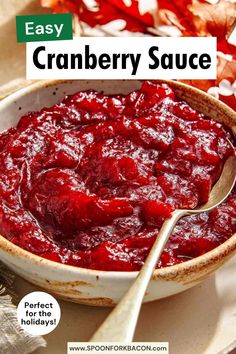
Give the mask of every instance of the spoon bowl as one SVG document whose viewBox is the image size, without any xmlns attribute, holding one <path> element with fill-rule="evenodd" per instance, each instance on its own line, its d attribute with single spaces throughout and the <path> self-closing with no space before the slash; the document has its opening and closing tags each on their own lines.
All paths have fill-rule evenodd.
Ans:
<svg viewBox="0 0 236 354">
<path fill-rule="evenodd" d="M 31 253 L 19 247 L 0 235 L 0 259 L 11 269 L 29 282 L 54 295 L 65 300 L 95 306 L 113 306 L 118 303 L 125 292 L 137 276 L 138 272 L 122 271 L 106 271 L 87 269 L 54 262 Z M 49 81 L 37 82 L 12 94 L 0 102 L 0 132 L 16 125 L 20 117 L 30 111 L 38 111 L 44 106 L 48 107 L 61 101 L 66 94 L 72 94 L 77 91 L 93 89 L 107 93 L 127 93 L 140 87 L 141 83 L 136 80 L 119 80 L 118 84 L 116 80 L 73 80 Z M 231 234 L 226 241 L 203 255 L 199 256 L 169 267 L 155 269 L 147 291 L 144 298 L 144 302 L 149 302 L 180 293 L 194 286 L 203 281 L 229 260 L 236 252 L 236 234 Z M 220 101 L 197 89 L 179 82 L 168 80 L 159 80 L 171 86 L 178 97 L 184 100 L 194 108 L 213 119 L 226 125 L 231 132 L 236 135 L 236 115 L 234 111 Z"/>
</svg>

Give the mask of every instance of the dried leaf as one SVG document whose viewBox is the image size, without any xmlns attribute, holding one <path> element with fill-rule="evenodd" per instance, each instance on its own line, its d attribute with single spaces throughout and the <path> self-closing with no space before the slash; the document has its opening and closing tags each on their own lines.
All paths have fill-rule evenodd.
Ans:
<svg viewBox="0 0 236 354">
<path fill-rule="evenodd" d="M 41 0 L 42 6 L 51 7 L 56 12 L 61 12 L 70 11 L 75 13 L 80 16 L 81 21 L 85 22 L 92 27 L 99 25 L 104 25 L 116 20 L 122 20 L 126 22 L 125 30 L 136 32 L 145 32 L 147 27 L 153 27 L 157 19 L 157 0 L 152 0 L 147 3 L 146 1 L 142 0 L 96 0 L 96 6 L 89 7 L 88 1 L 77 0 L 79 1 L 67 0 Z"/>
<path fill-rule="evenodd" d="M 160 9 L 159 12 L 159 17 L 160 23 L 164 23 L 164 24 L 173 26 L 177 27 L 180 31 L 185 31 L 185 29 L 181 24 L 176 14 L 173 12 L 167 9 Z"/>
<path fill-rule="evenodd" d="M 236 77 L 236 60 L 233 60 L 229 55 L 229 58 L 221 53 L 218 54 L 217 71 L 217 81 L 216 79 L 217 85 L 221 80 L 226 79 L 230 81 L 230 82 L 234 82 L 234 81 Z"/>
<path fill-rule="evenodd" d="M 203 3 L 196 0 L 193 0 L 191 5 L 188 5 L 188 9 L 192 15 L 192 20 L 195 27 L 196 34 L 199 36 L 216 36 L 218 39 L 227 37 L 231 32 L 233 26 L 236 20 L 236 3 L 229 0 L 221 0 L 215 4 Z"/>
<path fill-rule="evenodd" d="M 190 21 L 191 16 L 190 11 L 189 13 L 188 7 L 192 2 L 192 0 L 179 0 L 178 2 L 174 1 L 158 0 L 159 13 L 160 19 L 161 24 L 174 25 L 179 29 L 181 30 L 183 36 L 194 36 L 194 27 L 191 20 Z"/>
<path fill-rule="evenodd" d="M 40 0 L 43 7 L 51 8 L 55 13 L 62 13 L 66 12 L 79 13 L 83 2 L 82 0 L 75 0 L 77 1 L 69 0 Z"/>
</svg>

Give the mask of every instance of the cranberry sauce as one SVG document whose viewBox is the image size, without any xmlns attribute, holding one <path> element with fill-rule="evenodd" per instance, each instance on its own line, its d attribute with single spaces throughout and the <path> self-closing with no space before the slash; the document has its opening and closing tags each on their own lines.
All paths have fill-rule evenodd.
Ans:
<svg viewBox="0 0 236 354">
<path fill-rule="evenodd" d="M 210 190 L 220 175 L 224 162 L 233 152 L 227 140 L 228 135 L 221 124 L 205 117 L 177 98 L 171 88 L 165 84 L 144 82 L 142 88 L 127 95 L 107 95 L 94 91 L 79 92 L 66 98 L 59 104 L 23 116 L 16 127 L 2 133 L 0 139 L 0 233 L 12 242 L 33 253 L 58 262 L 93 269 L 131 271 L 140 269 L 153 243 L 164 220 L 177 208 L 194 208 L 208 200 Z M 228 239 L 236 230 L 236 200 L 234 191 L 226 202 L 212 212 L 184 218 L 179 221 L 162 255 L 158 267 L 173 265 L 206 253 Z"/>
</svg>

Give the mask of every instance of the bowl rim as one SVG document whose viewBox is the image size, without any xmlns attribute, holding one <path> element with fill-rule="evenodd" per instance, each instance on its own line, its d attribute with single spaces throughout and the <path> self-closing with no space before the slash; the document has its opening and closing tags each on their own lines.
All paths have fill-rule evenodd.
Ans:
<svg viewBox="0 0 236 354">
<path fill-rule="evenodd" d="M 225 258 L 229 257 L 232 253 L 236 252 L 236 234 L 233 234 L 230 238 L 212 250 L 202 255 L 178 264 L 163 268 L 155 269 L 153 273 L 153 279 L 173 280 L 180 279 L 188 274 L 199 272 L 216 263 L 222 263 Z M 94 277 L 99 276 L 104 278 L 123 279 L 134 279 L 137 275 L 139 271 L 116 271 L 89 269 L 56 262 L 32 253 L 16 245 L 1 235 L 0 236 L 0 250 L 12 255 L 20 258 L 26 261 L 30 261 L 43 267 L 48 267 L 66 272 L 70 272 L 74 274 L 87 275 Z M 26 95 L 38 90 L 56 85 L 71 83 L 77 81 L 105 81 L 103 80 L 42 80 L 30 84 L 11 93 L 0 101 L 0 111 L 9 104 L 13 103 L 18 99 Z M 173 87 L 181 87 L 203 97 L 219 107 L 226 113 L 235 124 L 231 129 L 236 126 L 236 113 L 228 106 L 219 100 L 196 88 L 181 82 L 170 80 L 164 80 L 150 80 L 156 82 L 163 82 L 169 84 Z M 119 80 L 122 81 L 130 81 L 128 80 Z M 143 80 L 135 80 L 142 82 Z M 117 81 L 115 80 L 107 80 L 110 81 Z"/>
</svg>

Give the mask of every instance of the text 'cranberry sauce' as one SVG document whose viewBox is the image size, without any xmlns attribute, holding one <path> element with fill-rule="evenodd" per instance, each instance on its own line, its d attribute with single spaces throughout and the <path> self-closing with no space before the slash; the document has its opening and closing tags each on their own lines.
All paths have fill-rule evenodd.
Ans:
<svg viewBox="0 0 236 354">
<path fill-rule="evenodd" d="M 164 220 L 176 208 L 192 208 L 207 201 L 212 186 L 218 179 L 225 161 L 233 152 L 227 140 L 228 135 L 221 124 L 205 117 L 177 98 L 169 85 L 144 82 L 141 89 L 126 95 L 107 95 L 94 91 L 79 92 L 66 98 L 59 104 L 23 116 L 16 127 L 3 132 L 0 137 L 0 233 L 12 242 L 33 253 L 58 262 L 92 269 L 130 271 L 140 269 L 153 243 Z M 236 231 L 236 199 L 234 191 L 223 205 L 208 213 L 182 218 L 177 225 L 162 255 L 158 267 L 173 265 L 203 254 L 225 241 Z"/>
</svg>

